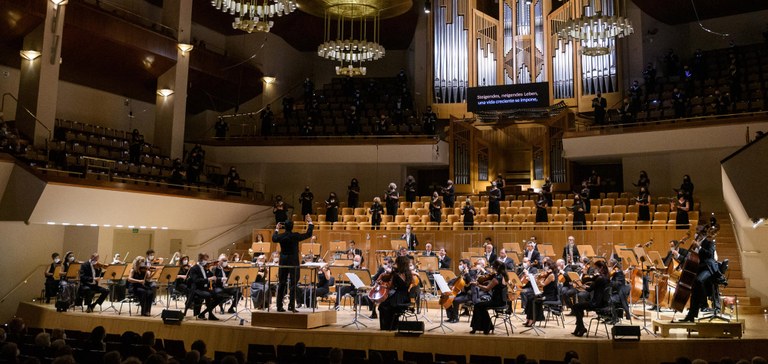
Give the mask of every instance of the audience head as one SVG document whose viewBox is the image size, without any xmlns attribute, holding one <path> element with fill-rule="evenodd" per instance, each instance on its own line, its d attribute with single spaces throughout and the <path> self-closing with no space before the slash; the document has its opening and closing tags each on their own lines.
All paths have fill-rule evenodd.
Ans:
<svg viewBox="0 0 768 364">
<path fill-rule="evenodd" d="M 76 364 L 76 362 L 72 354 L 65 354 L 67 355 L 62 355 L 55 358 L 51 363 L 54 364 Z"/>
<path fill-rule="evenodd" d="M 103 364 L 119 364 L 122 362 L 122 358 L 120 352 L 116 350 L 114 350 L 106 353 L 103 357 Z"/>
<path fill-rule="evenodd" d="M 150 355 L 149 355 L 143 364 L 164 364 L 168 363 L 168 359 L 165 354 L 154 353 Z M 221 361 L 222 364 L 225 361 Z"/>
<path fill-rule="evenodd" d="M 35 346 L 38 347 L 46 348 L 50 347 L 51 343 L 50 333 L 42 332 L 36 335 L 34 341 Z"/>
<path fill-rule="evenodd" d="M 101 342 L 105 339 L 106 333 L 105 328 L 102 326 L 96 326 L 91 332 L 89 339 L 89 341 L 94 342 Z"/>
<path fill-rule="evenodd" d="M 756 356 L 752 358 L 751 363 L 754 364 L 768 364 L 768 359 L 767 361 L 764 357 L 758 356 Z"/>
<path fill-rule="evenodd" d="M 565 353 L 565 354 L 563 362 L 566 364 L 570 363 L 572 359 L 579 359 L 579 354 L 574 351 L 569 351 Z"/>
<path fill-rule="evenodd" d="M 198 364 L 200 361 L 201 355 L 197 350 L 193 349 L 186 353 L 183 363 L 186 364 Z"/>
<path fill-rule="evenodd" d="M 194 341 L 191 345 L 191 349 L 196 351 L 201 355 L 199 356 L 203 357 L 206 355 L 207 351 L 205 342 L 199 339 Z"/>
<path fill-rule="evenodd" d="M 141 337 L 141 341 L 142 345 L 150 346 L 154 346 L 155 344 L 155 333 L 152 331 L 147 331 L 143 333 Z"/>
</svg>

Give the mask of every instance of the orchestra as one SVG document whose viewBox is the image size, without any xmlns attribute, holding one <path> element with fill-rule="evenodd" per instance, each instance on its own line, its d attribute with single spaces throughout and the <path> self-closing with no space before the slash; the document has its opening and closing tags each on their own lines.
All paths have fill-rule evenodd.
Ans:
<svg viewBox="0 0 768 364">
<path fill-rule="evenodd" d="M 346 249 L 330 255 L 332 260 L 325 262 L 321 253 L 304 255 L 300 266 L 313 268 L 312 275 L 295 273 L 286 255 L 300 254 L 297 243 L 306 240 L 316 243 L 316 237 L 311 235 L 311 220 L 307 219 L 307 233 L 293 233 L 286 221 L 286 234 L 275 231 L 271 242 L 293 237 L 277 250 L 257 254 L 253 252 L 227 251 L 211 262 L 206 253 L 200 253 L 196 262 L 177 251 L 165 266 L 153 249 L 148 249 L 146 257 L 137 256 L 126 266 L 120 253 L 115 253 L 109 265 L 98 262 L 100 256 L 94 252 L 87 261 L 77 262 L 74 252 L 67 252 L 63 259 L 55 252 L 45 271 L 45 298 L 64 302 L 64 292 L 69 291 L 82 302 L 86 313 L 101 305 L 122 282 L 138 303 L 141 316 L 150 317 L 159 288 L 165 288 L 173 299 L 186 300 L 184 314 L 191 306 L 194 316 L 202 320 L 219 320 L 214 314 L 217 308 L 229 303 L 228 313 L 236 313 L 244 295 L 251 295 L 245 309 L 266 310 L 277 307 L 277 312 L 284 312 L 282 296 L 290 295 L 288 310 L 298 312 L 297 308 L 317 309 L 317 299 L 328 296 L 336 301 L 334 308 L 341 311 L 342 297 L 349 295 L 354 303 L 369 306 L 372 319 L 379 318 L 381 330 L 396 329 L 402 308 L 408 301 L 418 316 L 424 297 L 437 298 L 448 324 L 458 324 L 460 316 L 471 312 L 470 332 L 492 333 L 487 309 L 508 302 L 500 296 L 519 297 L 519 304 L 525 317 L 523 326 L 530 327 L 545 319 L 542 302 L 559 300 L 576 320 L 573 336 L 585 335 L 583 318 L 586 310 L 598 310 L 608 302 L 616 305 L 616 321 L 633 316 L 632 307 L 640 302 L 639 297 L 657 300 L 651 308 L 674 307 L 668 300 L 679 299 L 673 283 L 692 268 L 692 289 L 679 310 L 688 307 L 688 315 L 681 321 L 694 322 L 700 309 L 711 302 L 718 310 L 717 295 L 710 286 L 724 283 L 727 264 L 716 259 L 715 222 L 698 228 L 693 240 L 687 234 L 678 240 L 671 240 L 665 256 L 661 255 L 652 262 L 636 250 L 637 267 L 621 259 L 618 250 L 609 257 L 580 252 L 573 235 L 568 236 L 560 254 L 554 255 L 550 244 L 538 245 L 534 236 L 523 240 L 524 251 L 511 250 L 506 244 L 494 244 L 489 235 L 472 258 L 462 256 L 454 267 L 444 245 L 434 252 L 432 242 L 426 242 L 420 251 L 412 226 L 408 225 L 405 234 L 391 237 L 405 240 L 405 244 L 374 260 L 372 272 L 363 265 L 369 244 L 359 247 L 351 240 L 345 243 Z M 358 287 L 344 278 L 344 284 L 333 284 L 343 277 L 335 275 L 335 259 L 348 258 L 342 267 L 361 276 L 370 277 L 371 287 Z M 255 276 L 241 281 L 233 280 L 232 275 L 236 267 L 253 268 Z M 433 276 L 439 274 L 445 278 L 449 291 L 440 291 Z M 115 269 L 106 288 L 102 279 L 106 268 Z M 67 271 L 74 264 L 78 270 L 74 284 Z M 697 268 L 687 267 L 694 255 L 700 261 Z M 508 282 L 506 272 L 516 275 L 520 283 Z M 635 249 L 649 248 L 652 241 L 636 244 Z M 270 277 L 270 266 L 279 266 L 279 274 Z M 156 273 L 174 267 L 166 278 Z M 264 243 L 263 234 L 254 234 L 254 240 Z M 667 298 L 667 287 L 659 288 L 661 282 L 672 287 Z M 76 304 L 73 298 L 69 308 Z"/>
</svg>

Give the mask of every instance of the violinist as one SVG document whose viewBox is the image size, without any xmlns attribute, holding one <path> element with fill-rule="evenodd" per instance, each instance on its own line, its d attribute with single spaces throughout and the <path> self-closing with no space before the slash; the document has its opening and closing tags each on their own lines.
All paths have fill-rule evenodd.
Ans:
<svg viewBox="0 0 768 364">
<path fill-rule="evenodd" d="M 536 321 L 544 321 L 544 316 L 542 306 L 542 301 L 557 301 L 557 287 L 558 281 L 557 276 L 558 274 L 556 268 L 551 260 L 546 260 L 543 264 L 543 269 L 538 274 L 536 278 L 536 283 L 542 293 L 541 299 L 539 299 L 533 294 L 521 296 L 528 301 L 524 304 L 527 322 L 523 325 L 529 327 L 533 326 Z"/>
<path fill-rule="evenodd" d="M 240 254 L 238 252 L 234 252 L 230 258 L 228 259 L 231 261 L 237 263 L 239 263 L 241 260 Z"/>
<path fill-rule="evenodd" d="M 176 251 L 172 256 L 167 265 L 174 266 L 175 266 L 179 265 L 179 261 L 181 257 L 181 253 L 178 251 Z"/>
<path fill-rule="evenodd" d="M 441 247 L 438 252 L 437 254 L 438 262 L 438 269 L 450 269 L 451 267 L 451 258 L 447 256 L 446 251 L 444 247 Z"/>
<path fill-rule="evenodd" d="M 630 319 L 631 312 L 628 305 L 628 299 L 632 288 L 627 284 L 624 271 L 621 268 L 616 259 L 610 259 L 608 264 L 610 279 L 610 284 L 612 288 L 612 300 L 616 302 L 621 302 L 626 318 Z"/>
<path fill-rule="evenodd" d="M 529 240 L 526 245 L 526 249 L 525 258 L 528 258 L 529 263 L 537 268 L 540 266 L 540 262 L 541 258 L 540 254 L 535 248 L 535 241 Z"/>
<path fill-rule="evenodd" d="M 197 263 L 189 269 L 187 276 L 187 283 L 189 290 L 185 311 L 185 315 L 190 306 L 194 306 L 193 311 L 197 318 L 201 320 L 205 320 L 207 314 L 207 319 L 216 321 L 220 320 L 214 315 L 213 311 L 219 303 L 215 298 L 209 289 L 212 281 L 216 278 L 207 270 L 209 256 L 205 253 L 199 253 Z M 200 307 L 196 301 L 203 300 L 207 308 L 200 313 Z"/>
<path fill-rule="evenodd" d="M 255 264 L 258 269 L 258 273 L 251 284 L 251 298 L 255 309 L 266 309 L 266 277 L 267 273 L 266 266 L 266 256 L 262 254 L 256 257 Z"/>
<path fill-rule="evenodd" d="M 50 298 L 56 296 L 58 292 L 58 282 L 54 276 L 55 269 L 61 262 L 59 253 L 55 252 L 51 255 L 52 261 L 47 271 L 44 272 L 45 278 L 45 300 L 46 304 L 50 303 Z"/>
<path fill-rule="evenodd" d="M 455 296 L 452 305 L 446 311 L 447 318 L 446 322 L 453 323 L 459 323 L 459 306 L 468 302 L 471 301 L 472 296 L 470 292 L 470 285 L 465 285 L 463 289 Z M 469 273 L 470 261 L 467 259 L 461 259 L 459 262 L 459 277 L 463 279 L 464 282 L 471 282 L 472 280 Z M 449 282 L 452 288 L 459 278 L 457 278 Z"/>
<path fill-rule="evenodd" d="M 605 303 L 609 301 L 609 297 L 605 297 L 606 288 L 609 284 L 608 271 L 607 267 L 603 261 L 596 261 L 594 264 L 596 271 L 596 275 L 591 285 L 586 288 L 586 291 L 591 293 L 591 297 L 588 301 L 576 303 L 572 308 L 572 312 L 576 319 L 576 328 L 572 334 L 581 338 L 587 331 L 583 321 L 584 311 L 587 310 L 594 310 L 605 306 Z"/>
<path fill-rule="evenodd" d="M 80 267 L 79 276 L 80 282 L 79 293 L 87 307 L 86 312 L 93 312 L 94 307 L 97 305 L 101 306 L 101 305 L 108 296 L 109 290 L 106 288 L 99 286 L 99 282 L 102 272 L 100 267 L 103 266 L 98 262 L 99 254 L 97 253 L 93 253 L 88 261 L 84 262 Z M 92 301 L 96 294 L 100 295 L 93 303 Z"/>
<path fill-rule="evenodd" d="M 410 299 L 408 293 L 408 289 L 412 282 L 412 274 L 410 270 L 411 261 L 407 257 L 399 256 L 396 260 L 392 273 L 378 276 L 378 280 L 390 282 L 390 289 L 395 291 L 389 294 L 386 300 L 379 305 L 379 318 L 381 330 L 393 330 L 397 328 L 398 321 L 397 312 L 410 305 Z"/>
<path fill-rule="evenodd" d="M 155 291 L 150 284 L 150 279 L 151 273 L 147 267 L 145 258 L 141 256 L 137 256 L 134 260 L 127 280 L 130 286 L 130 289 L 134 296 L 138 298 L 142 316 L 150 316 L 151 306 L 155 297 Z"/>
<path fill-rule="evenodd" d="M 499 252 L 497 259 L 499 261 L 503 264 L 504 264 L 507 270 L 510 271 L 514 270 L 515 262 L 509 257 L 505 248 L 502 248 Z"/>
<path fill-rule="evenodd" d="M 221 312 L 223 315 L 223 304 L 227 298 L 232 298 L 232 302 L 227 312 L 231 314 L 234 314 L 241 295 L 241 291 L 239 287 L 232 286 L 227 275 L 226 269 L 228 266 L 228 259 L 225 254 L 221 254 L 212 269 L 212 272 L 214 279 L 212 283 L 214 296 L 219 301 L 222 308 Z"/>
<path fill-rule="evenodd" d="M 110 263 L 114 265 L 125 264 L 125 262 L 121 259 L 121 255 L 118 253 L 116 253 L 113 258 L 113 261 Z"/>
<path fill-rule="evenodd" d="M 182 294 L 188 294 L 188 286 L 186 283 L 187 275 L 190 268 L 189 257 L 185 255 L 179 259 L 180 266 L 179 273 L 178 273 L 174 282 L 174 290 Z"/>
<path fill-rule="evenodd" d="M 470 334 L 474 334 L 478 330 L 482 330 L 485 335 L 487 335 L 494 330 L 494 327 L 487 309 L 494 307 L 499 307 L 504 305 L 505 291 L 507 283 L 506 272 L 506 266 L 495 260 L 492 266 L 493 273 L 484 277 L 484 280 L 479 280 L 471 284 L 482 291 L 490 294 L 490 300 L 486 300 L 475 304 L 472 317 Z"/>
</svg>

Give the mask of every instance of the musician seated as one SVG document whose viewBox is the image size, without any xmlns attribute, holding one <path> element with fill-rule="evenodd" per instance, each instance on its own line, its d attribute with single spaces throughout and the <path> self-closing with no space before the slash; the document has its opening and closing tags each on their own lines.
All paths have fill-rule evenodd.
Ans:
<svg viewBox="0 0 768 364">
<path fill-rule="evenodd" d="M 612 288 L 611 302 L 620 303 L 624 311 L 625 317 L 628 321 L 631 317 L 631 313 L 628 304 L 628 299 L 632 288 L 626 283 L 626 278 L 624 272 L 620 267 L 617 260 L 611 259 L 608 264 L 610 275 L 610 284 Z"/>
<path fill-rule="evenodd" d="M 241 291 L 239 287 L 233 287 L 227 274 L 226 269 L 228 266 L 228 259 L 225 254 L 221 254 L 218 260 L 213 267 L 212 272 L 214 277 L 213 286 L 213 294 L 220 303 L 222 315 L 224 313 L 223 306 L 227 299 L 231 298 L 232 302 L 227 312 L 234 314 L 241 295 Z"/>
<path fill-rule="evenodd" d="M 564 303 L 566 307 L 571 308 L 576 302 L 576 297 L 578 290 L 574 286 L 568 273 L 568 272 L 573 271 L 572 269 L 573 265 L 566 266 L 564 259 L 558 259 L 556 263 L 558 274 L 559 281 L 563 284 L 560 289 L 561 298 Z"/>
<path fill-rule="evenodd" d="M 438 269 L 450 269 L 451 267 L 451 258 L 447 256 L 446 251 L 444 247 L 441 247 L 438 252 L 437 254 L 438 260 Z"/>
<path fill-rule="evenodd" d="M 82 264 L 79 271 L 79 279 L 80 281 L 79 294 L 87 308 L 85 312 L 93 312 L 94 307 L 97 305 L 101 306 L 107 297 L 109 292 L 107 288 L 99 286 L 99 281 L 101 277 L 102 271 L 98 262 L 99 254 L 97 253 L 93 253 L 90 259 Z M 91 302 L 97 293 L 99 296 L 95 301 Z"/>
<path fill-rule="evenodd" d="M 207 268 L 209 256 L 205 253 L 199 253 L 197 264 L 191 267 L 187 275 L 187 284 L 189 287 L 189 292 L 185 309 L 185 314 L 189 307 L 193 305 L 193 311 L 198 319 L 205 320 L 207 315 L 207 320 L 219 320 L 213 313 L 213 309 L 220 304 L 220 297 L 215 296 L 210 290 L 212 282 L 216 279 Z M 205 301 L 206 309 L 200 313 L 201 307 L 196 301 L 200 300 Z"/>
<path fill-rule="evenodd" d="M 506 301 L 507 281 L 506 267 L 498 261 L 494 261 L 493 266 L 493 273 L 485 276 L 472 283 L 472 285 L 489 294 L 491 299 L 476 303 L 471 322 L 471 334 L 473 334 L 478 330 L 482 330 L 486 335 L 493 331 L 494 327 L 487 309 L 494 308 L 503 307 Z"/>
<path fill-rule="evenodd" d="M 348 294 L 352 299 L 354 308 L 356 309 L 358 298 L 358 292 L 356 287 L 350 283 L 351 284 L 337 286 L 336 291 L 337 292 L 335 306 L 335 310 L 339 309 L 341 297 Z M 362 266 L 362 258 L 360 255 L 356 255 L 352 258 L 353 262 L 347 269 L 354 270 L 365 271 L 368 275 L 366 268 Z M 366 298 L 360 297 L 359 299 L 361 304 L 367 304 L 372 313 L 370 318 L 376 318 L 375 305 L 372 301 L 368 300 L 366 295 Z"/>
<path fill-rule="evenodd" d="M 185 255 L 180 258 L 180 268 L 173 285 L 173 291 L 186 295 L 188 292 L 188 286 L 186 283 L 187 275 L 190 268 L 189 261 L 189 257 Z"/>
<path fill-rule="evenodd" d="M 261 255 L 257 256 L 255 262 L 259 270 L 257 275 L 251 285 L 251 297 L 254 309 L 266 309 L 267 306 L 266 301 L 266 271 L 266 255 Z"/>
<path fill-rule="evenodd" d="M 486 267 L 486 263 L 484 259 L 478 259 L 475 264 L 474 268 L 470 270 L 470 282 L 477 281 L 478 278 L 485 275 L 489 273 Z M 486 291 L 479 289 L 479 287 L 473 284 L 470 289 L 471 299 L 472 303 L 476 304 L 480 302 L 486 301 L 490 299 L 490 293 Z"/>
<path fill-rule="evenodd" d="M 446 311 L 447 318 L 446 322 L 453 323 L 459 323 L 459 308 L 461 305 L 471 301 L 472 297 L 470 289 L 470 285 L 466 284 L 463 288 L 454 298 L 451 306 Z M 470 271 L 470 261 L 467 259 L 461 259 L 459 262 L 459 277 L 456 278 L 447 283 L 453 288 L 459 278 L 462 278 L 464 282 L 471 282 Z"/>
<path fill-rule="evenodd" d="M 141 256 L 137 256 L 134 260 L 127 280 L 131 291 L 138 301 L 141 308 L 141 316 L 150 316 L 151 306 L 154 301 L 155 295 L 155 289 L 153 289 L 150 280 L 151 274 L 147 267 L 145 258 Z"/>
<path fill-rule="evenodd" d="M 609 284 L 608 270 L 607 267 L 603 261 L 596 261 L 594 265 L 596 269 L 596 275 L 591 285 L 586 288 L 586 291 L 591 293 L 591 298 L 585 302 L 580 302 L 574 305 L 572 310 L 576 319 L 576 328 L 572 334 L 579 337 L 583 336 L 587 331 L 583 321 L 583 318 L 585 310 L 597 310 L 606 307 L 609 303 L 610 298 L 606 296 L 606 288 Z"/>
<path fill-rule="evenodd" d="M 535 278 L 536 284 L 542 295 L 528 294 L 521 296 L 528 301 L 525 304 L 526 322 L 524 326 L 529 327 L 533 326 L 536 321 L 544 321 L 544 316 L 542 306 L 543 301 L 557 301 L 557 273 L 556 268 L 552 260 L 545 260 L 543 264 L 543 269 Z M 529 273 L 528 280 L 530 281 L 533 275 Z"/>
<path fill-rule="evenodd" d="M 497 259 L 498 260 L 503 264 L 504 264 L 506 269 L 509 271 L 513 271 L 515 267 L 514 261 L 508 256 L 506 249 L 502 248 L 499 252 Z"/>
<path fill-rule="evenodd" d="M 302 288 L 302 295 L 301 293 L 302 304 L 304 304 L 308 307 L 317 308 L 316 297 L 326 297 L 330 292 L 330 288 L 334 282 L 332 274 L 329 265 L 325 263 L 317 272 L 317 278 L 314 294 L 312 288 L 308 285 Z"/>
<path fill-rule="evenodd" d="M 529 257 L 524 257 L 522 264 L 518 267 L 517 274 L 520 278 L 523 286 L 520 292 L 520 299 L 522 307 L 526 308 L 526 303 L 532 300 L 526 296 L 532 296 L 534 295 L 530 281 L 526 278 L 529 274 L 536 275 L 538 272 L 538 268 L 530 263 Z"/>
<path fill-rule="evenodd" d="M 435 252 L 431 249 L 433 249 L 433 247 L 431 243 L 426 243 L 425 245 L 425 249 L 422 253 L 422 256 L 436 256 Z"/>
</svg>

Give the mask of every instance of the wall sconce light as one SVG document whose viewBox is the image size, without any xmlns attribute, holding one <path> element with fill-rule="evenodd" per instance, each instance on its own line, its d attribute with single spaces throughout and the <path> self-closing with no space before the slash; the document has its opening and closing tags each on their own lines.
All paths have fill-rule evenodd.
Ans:
<svg viewBox="0 0 768 364">
<path fill-rule="evenodd" d="M 61 5 L 65 5 L 67 4 L 69 0 L 50 0 L 52 4 L 56 7 L 57 7 Z"/>
<path fill-rule="evenodd" d="M 29 61 L 33 61 L 39 57 L 41 56 L 41 52 L 34 50 L 21 50 L 20 52 L 20 56 L 24 59 L 25 59 Z"/>
<path fill-rule="evenodd" d="M 182 56 L 186 56 L 186 54 L 190 52 L 194 49 L 194 45 L 190 44 L 183 43 L 179 43 L 177 46 L 180 51 L 182 52 Z"/>
<path fill-rule="evenodd" d="M 765 219 L 764 218 L 761 218 L 757 219 L 753 219 L 753 223 L 752 228 L 755 229 L 756 229 L 761 226 L 765 223 Z"/>
<path fill-rule="evenodd" d="M 425 14 L 429 14 L 431 11 L 431 9 L 432 5 L 430 0 L 425 0 L 424 5 L 424 12 Z"/>
<path fill-rule="evenodd" d="M 275 83 L 276 79 L 275 77 L 269 76 L 265 76 L 262 78 L 265 83 L 269 85 Z"/>
<path fill-rule="evenodd" d="M 170 89 L 165 88 L 163 89 L 158 89 L 157 91 L 157 95 L 164 97 L 166 97 L 170 96 L 174 94 L 174 91 Z"/>
</svg>

